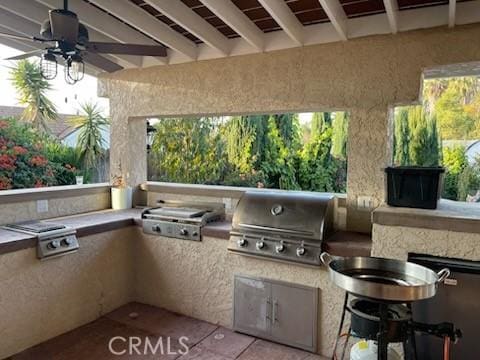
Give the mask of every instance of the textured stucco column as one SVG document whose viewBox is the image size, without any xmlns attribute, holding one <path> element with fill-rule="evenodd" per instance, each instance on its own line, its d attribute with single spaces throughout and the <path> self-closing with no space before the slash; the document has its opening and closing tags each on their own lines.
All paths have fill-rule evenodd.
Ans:
<svg viewBox="0 0 480 360">
<path fill-rule="evenodd" d="M 129 116 L 127 113 L 123 112 L 124 108 L 120 106 L 112 106 L 111 110 L 110 157 L 110 171 L 111 175 L 123 175 L 128 185 L 134 189 L 134 204 L 140 204 L 145 202 L 143 193 L 138 186 L 147 180 L 146 133 L 146 122 L 144 118 L 137 118 Z M 118 104 L 115 100 L 112 104 Z"/>
<path fill-rule="evenodd" d="M 391 129 L 391 121 L 388 108 L 385 104 L 368 109 L 358 108 L 351 110 L 348 134 L 348 165 L 347 188 L 347 229 L 354 231 L 368 232 L 371 228 L 370 222 L 371 212 L 367 210 L 360 210 L 357 206 L 357 196 L 367 196 L 372 198 L 374 203 L 371 205 L 378 206 L 385 198 L 384 181 L 384 169 L 391 161 L 392 152 Z"/>
</svg>

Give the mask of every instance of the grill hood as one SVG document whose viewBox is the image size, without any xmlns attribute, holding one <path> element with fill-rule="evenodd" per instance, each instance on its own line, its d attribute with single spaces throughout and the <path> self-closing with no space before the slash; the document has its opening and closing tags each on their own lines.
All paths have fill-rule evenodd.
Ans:
<svg viewBox="0 0 480 360">
<path fill-rule="evenodd" d="M 267 233 L 271 236 L 276 236 L 284 238 L 292 238 L 316 242 L 323 240 L 332 230 L 333 224 L 334 196 L 330 195 L 303 192 L 257 191 L 251 191 L 245 193 L 239 201 L 232 220 L 232 232 L 247 234 L 263 234 Z"/>
</svg>

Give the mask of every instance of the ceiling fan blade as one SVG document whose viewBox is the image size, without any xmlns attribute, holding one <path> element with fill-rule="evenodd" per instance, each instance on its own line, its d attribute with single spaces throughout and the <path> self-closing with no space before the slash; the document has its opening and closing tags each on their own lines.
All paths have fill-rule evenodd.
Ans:
<svg viewBox="0 0 480 360">
<path fill-rule="evenodd" d="M 20 60 L 28 58 L 33 56 L 37 56 L 42 54 L 46 50 L 39 49 L 41 50 L 36 50 L 22 54 L 4 59 L 5 60 Z"/>
<path fill-rule="evenodd" d="M 21 35 L 17 35 L 8 33 L 0 32 L 0 37 L 10 38 L 13 39 L 22 40 L 33 41 L 31 42 L 38 40 L 33 37 L 30 37 Z"/>
<path fill-rule="evenodd" d="M 86 49 L 91 52 L 96 53 L 119 54 L 130 55 L 151 56 L 167 57 L 167 52 L 165 47 L 161 45 L 149 45 L 127 44 L 117 43 L 95 42 L 90 42 L 86 44 Z"/>
<path fill-rule="evenodd" d="M 83 52 L 82 57 L 85 62 L 90 64 L 107 72 L 113 72 L 124 69 L 123 68 L 123 67 L 110 60 L 103 57 L 95 53 Z"/>
</svg>

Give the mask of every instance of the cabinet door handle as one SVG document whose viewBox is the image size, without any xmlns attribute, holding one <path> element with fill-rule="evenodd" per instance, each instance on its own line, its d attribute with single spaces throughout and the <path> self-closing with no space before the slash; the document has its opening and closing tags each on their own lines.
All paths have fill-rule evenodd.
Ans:
<svg viewBox="0 0 480 360">
<path fill-rule="evenodd" d="M 274 300 L 272 310 L 272 315 L 273 321 L 274 323 L 278 321 L 277 315 L 278 311 L 278 301 L 276 300 Z"/>
<path fill-rule="evenodd" d="M 271 319 L 270 314 L 273 312 L 272 307 L 271 300 L 272 299 L 268 298 L 266 300 L 266 306 L 265 317 L 266 321 L 272 320 Z"/>
</svg>

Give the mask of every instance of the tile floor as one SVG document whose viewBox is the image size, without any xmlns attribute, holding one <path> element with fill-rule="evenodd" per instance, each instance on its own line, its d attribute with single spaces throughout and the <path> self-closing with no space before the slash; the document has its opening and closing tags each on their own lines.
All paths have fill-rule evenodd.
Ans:
<svg viewBox="0 0 480 360">
<path fill-rule="evenodd" d="M 192 318 L 180 315 L 155 307 L 138 303 L 130 303 L 93 322 L 40 344 L 11 357 L 12 360 L 80 360 L 136 359 L 221 360 L 323 360 L 320 356 L 289 347 L 233 332 L 225 328 Z M 110 353 L 109 343 L 113 337 L 118 337 L 112 343 L 112 349 L 119 354 Z M 129 340 L 133 346 L 129 348 Z M 184 352 L 188 346 L 188 354 Z M 182 335 L 188 339 L 181 339 Z"/>
</svg>

